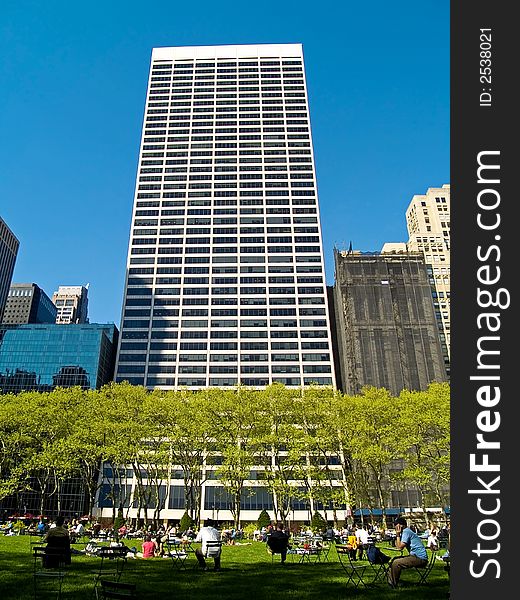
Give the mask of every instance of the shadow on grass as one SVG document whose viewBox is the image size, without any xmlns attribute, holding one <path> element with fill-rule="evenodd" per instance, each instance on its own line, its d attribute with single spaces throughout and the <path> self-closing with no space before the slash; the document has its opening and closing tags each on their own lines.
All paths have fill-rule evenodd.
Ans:
<svg viewBox="0 0 520 600">
<path fill-rule="evenodd" d="M 139 598 L 143 600 L 162 598 L 182 598 L 186 600 L 259 600 L 316 599 L 335 600 L 350 597 L 384 600 L 388 599 L 413 600 L 419 597 L 423 600 L 435 600 L 447 598 L 449 589 L 447 577 L 442 564 L 436 565 L 430 576 L 428 584 L 419 588 L 413 585 L 413 573 L 403 573 L 403 589 L 392 590 L 383 583 L 357 588 L 345 585 L 346 578 L 333 550 L 329 553 L 329 561 L 313 563 L 291 563 L 289 557 L 286 564 L 282 565 L 277 556 L 273 562 L 260 542 L 247 546 L 224 547 L 221 572 L 212 571 L 212 562 L 208 560 L 209 571 L 202 571 L 196 568 L 196 560 L 192 554 L 185 564 L 186 568 L 175 568 L 170 559 L 128 560 L 123 573 L 122 581 L 136 583 Z M 15 538 L 0 538 L 0 595 L 1 599 L 28 600 L 34 598 L 33 577 L 33 560 L 29 541 L 20 536 Z M 94 599 L 94 573 L 99 565 L 98 558 L 73 555 L 72 564 L 67 570 L 62 589 L 62 600 L 78 599 L 89 600 Z"/>
</svg>

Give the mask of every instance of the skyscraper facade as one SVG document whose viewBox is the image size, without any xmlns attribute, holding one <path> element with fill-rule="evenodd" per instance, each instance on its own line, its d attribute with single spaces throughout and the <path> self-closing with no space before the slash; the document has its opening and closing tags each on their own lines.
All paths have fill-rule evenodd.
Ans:
<svg viewBox="0 0 520 600">
<path fill-rule="evenodd" d="M 335 385 L 326 294 L 320 222 L 302 46 L 298 44 L 155 48 L 152 53 L 129 246 L 116 380 L 169 389 L 243 385 L 261 387 L 276 381 L 294 387 L 308 384 Z"/>
<path fill-rule="evenodd" d="M 336 321 L 337 351 L 340 370 L 338 375 L 339 385 L 345 394 L 358 394 L 364 386 L 384 387 L 397 396 L 403 389 L 425 390 L 431 382 L 442 382 L 447 380 L 434 311 L 427 267 L 421 252 L 389 253 L 382 254 L 335 251 L 334 313 Z"/>
<path fill-rule="evenodd" d="M 19 246 L 19 242 L 7 225 L 4 220 L 0 216 L 0 323 L 1 321 L 8 293 L 10 287 Z"/>
<path fill-rule="evenodd" d="M 53 293 L 52 301 L 57 309 L 56 324 L 77 324 L 88 323 L 88 284 L 85 286 L 59 286 L 58 290 Z"/>
<path fill-rule="evenodd" d="M 414 195 L 406 212 L 406 220 L 409 237 L 408 248 L 413 251 L 419 251 L 423 253 L 430 272 L 430 279 L 436 315 L 446 368 L 449 373 L 450 365 L 450 336 L 451 330 L 450 307 L 450 184 L 445 184 L 439 188 L 428 188 L 425 195 Z"/>
<path fill-rule="evenodd" d="M 4 324 L 20 324 L 55 323 L 57 314 L 57 309 L 45 292 L 35 283 L 13 283 L 10 287 L 4 311 L 2 322 Z"/>
</svg>

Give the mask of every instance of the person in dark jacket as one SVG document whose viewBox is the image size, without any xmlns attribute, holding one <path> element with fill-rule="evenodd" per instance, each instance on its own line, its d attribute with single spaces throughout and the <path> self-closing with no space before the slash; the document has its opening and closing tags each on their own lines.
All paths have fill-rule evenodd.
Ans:
<svg viewBox="0 0 520 600">
<path fill-rule="evenodd" d="M 53 527 L 52 525 L 44 537 L 43 541 L 46 542 L 46 551 L 47 555 L 46 560 L 46 567 L 58 566 L 62 559 L 65 564 L 71 564 L 71 550 L 70 539 L 68 529 L 64 526 L 65 520 L 63 516 L 58 516 Z"/>
<path fill-rule="evenodd" d="M 272 554 L 281 554 L 281 563 L 285 563 L 289 542 L 289 536 L 284 530 L 282 524 L 278 524 L 275 530 L 269 535 L 267 540 L 267 544 Z"/>
</svg>

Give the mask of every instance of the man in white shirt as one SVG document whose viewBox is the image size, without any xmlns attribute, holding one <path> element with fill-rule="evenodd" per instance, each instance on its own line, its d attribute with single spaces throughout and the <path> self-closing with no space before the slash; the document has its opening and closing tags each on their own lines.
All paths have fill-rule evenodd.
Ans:
<svg viewBox="0 0 520 600">
<path fill-rule="evenodd" d="M 194 541 L 197 542 L 202 542 L 201 547 L 195 550 L 195 554 L 200 566 L 205 570 L 207 569 L 205 558 L 210 557 L 214 559 L 214 571 L 220 571 L 221 555 L 221 548 L 218 548 L 218 552 L 209 546 L 209 551 L 207 542 L 219 542 L 221 538 L 219 531 L 214 526 L 214 522 L 210 519 L 208 519 L 205 526 L 200 529 Z"/>
<path fill-rule="evenodd" d="M 363 552 L 368 548 L 369 542 L 369 536 L 367 530 L 363 526 L 359 525 L 356 530 L 355 533 L 357 540 L 358 554 L 358 558 L 361 560 L 363 556 Z"/>
</svg>

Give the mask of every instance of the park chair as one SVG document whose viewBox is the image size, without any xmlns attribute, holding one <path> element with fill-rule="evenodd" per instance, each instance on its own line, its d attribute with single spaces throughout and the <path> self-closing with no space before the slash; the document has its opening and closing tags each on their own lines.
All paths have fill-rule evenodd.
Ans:
<svg viewBox="0 0 520 600">
<path fill-rule="evenodd" d="M 390 568 L 391 558 L 380 551 L 374 543 L 372 543 L 365 549 L 366 556 L 369 563 L 369 568 L 373 573 L 373 578 L 370 583 L 386 582 L 389 568 Z"/>
<path fill-rule="evenodd" d="M 222 549 L 222 541 L 207 541 L 206 544 L 205 558 L 213 558 L 220 556 Z"/>
<path fill-rule="evenodd" d="M 33 547 L 37 545 L 41 546 L 43 542 L 44 534 L 42 533 L 36 532 L 32 532 L 29 537 L 30 542 L 31 552 L 32 552 Z"/>
<path fill-rule="evenodd" d="M 127 561 L 127 549 L 123 547 L 112 547 L 102 546 L 96 556 L 96 558 L 99 558 L 99 568 L 93 571 L 94 577 L 94 590 L 96 594 L 98 598 L 98 584 L 102 579 L 109 578 L 118 582 L 121 578 L 124 567 Z"/>
<path fill-rule="evenodd" d="M 328 557 L 330 550 L 333 546 L 333 542 L 330 542 L 324 539 L 320 554 L 319 559 L 325 561 L 329 561 Z"/>
<path fill-rule="evenodd" d="M 170 547 L 168 551 L 168 554 L 172 560 L 173 567 L 179 569 L 186 568 L 186 564 L 185 564 L 188 554 L 179 544 L 175 544 Z"/>
<path fill-rule="evenodd" d="M 414 567 L 414 569 L 418 574 L 418 578 L 415 585 L 421 585 L 427 582 L 428 577 L 436 563 L 437 552 L 433 550 L 427 550 L 427 555 L 429 552 L 429 558 L 426 566 L 422 567 Z"/>
<path fill-rule="evenodd" d="M 65 569 L 68 562 L 68 559 L 63 549 L 35 546 L 33 549 L 34 565 L 33 569 L 34 597 L 38 598 L 41 592 L 46 592 L 45 595 L 50 591 L 56 594 L 57 599 L 61 598 L 62 584 L 66 573 Z M 51 585 L 50 589 L 47 584 Z"/>
<path fill-rule="evenodd" d="M 204 558 L 207 559 L 209 558 L 214 559 L 220 557 L 222 550 L 222 541 L 207 541 L 205 545 L 206 546 L 204 554 Z M 197 568 L 199 566 L 198 560 L 194 567 Z"/>
<path fill-rule="evenodd" d="M 367 565 L 353 564 L 350 552 L 351 548 L 343 544 L 336 544 L 336 550 L 339 561 L 347 576 L 346 585 L 352 583 L 356 589 L 357 588 L 362 585 L 366 585 L 363 578 Z"/>
<path fill-rule="evenodd" d="M 137 598 L 136 585 L 132 583 L 125 583 L 116 581 L 100 579 L 99 593 L 98 597 L 102 600 L 109 599 L 116 599 Z"/>
</svg>

